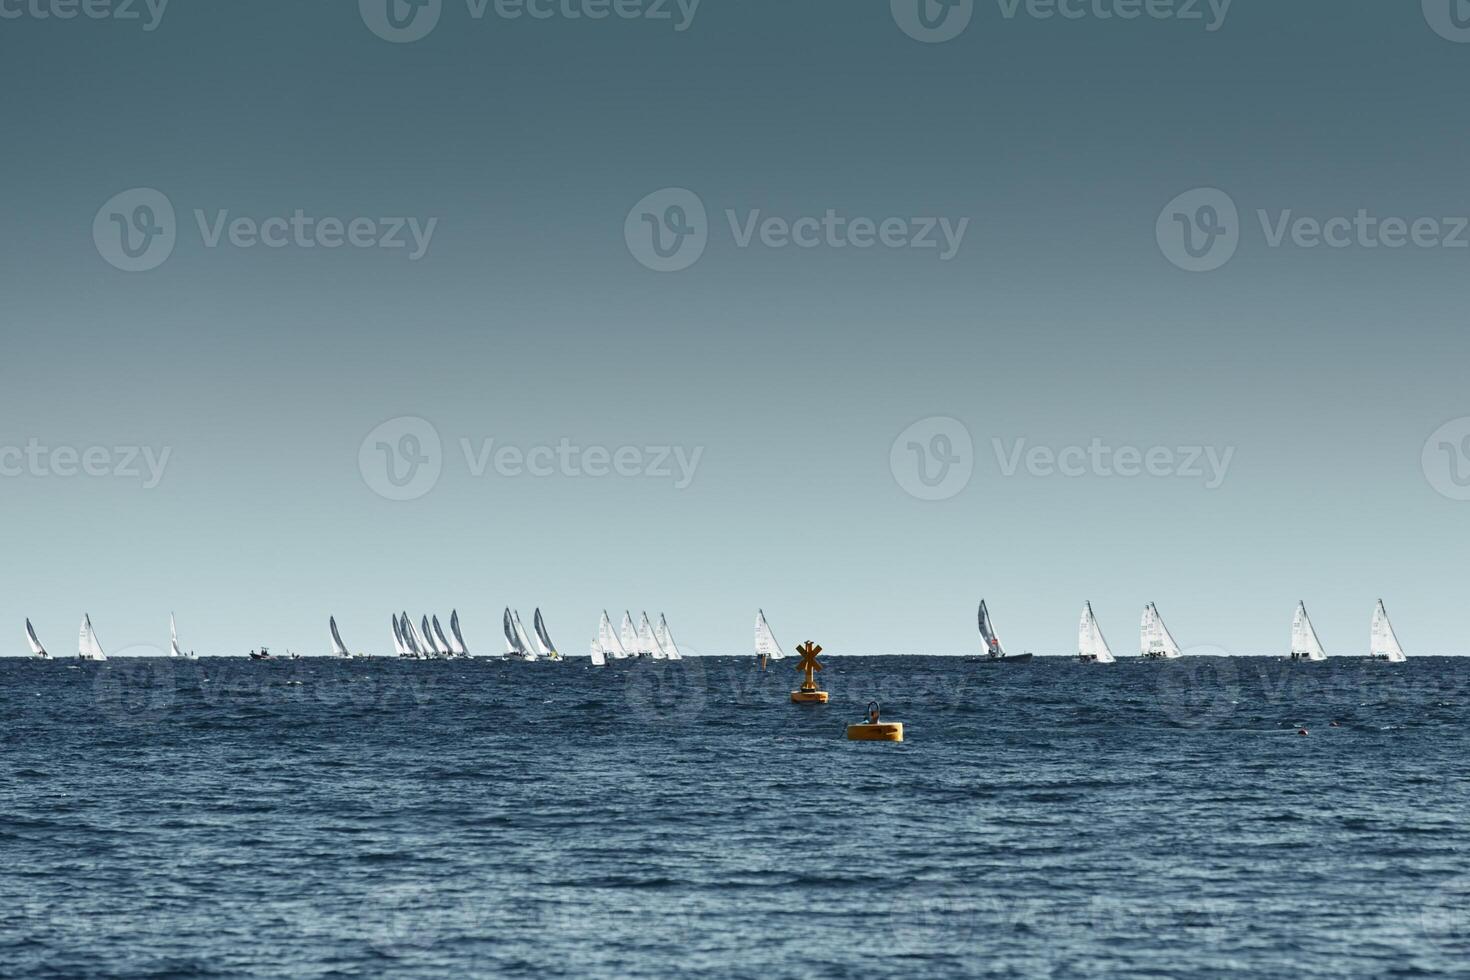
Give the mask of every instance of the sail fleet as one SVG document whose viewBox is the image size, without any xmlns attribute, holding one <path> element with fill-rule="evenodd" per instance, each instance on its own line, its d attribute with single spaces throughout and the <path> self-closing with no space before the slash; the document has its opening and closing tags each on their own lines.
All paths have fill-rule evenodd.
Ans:
<svg viewBox="0 0 1470 980">
<path fill-rule="evenodd" d="M 604 609 L 588 652 L 591 665 L 601 667 L 615 661 L 634 660 L 680 661 L 684 657 L 662 612 L 655 625 L 647 612 L 641 613 L 636 625 L 630 611 L 625 611 L 618 629 Z M 406 611 L 391 615 L 393 649 L 399 659 L 466 659 L 473 656 L 464 639 L 457 610 L 451 610 L 447 631 L 436 614 L 422 614 L 416 622 Z M 540 608 L 534 609 L 531 630 L 526 630 L 518 611 L 506 606 L 502 620 L 506 648 L 501 660 L 527 662 L 562 662 L 568 659 L 553 642 Z M 1185 655 L 1166 625 L 1155 603 L 1145 604 L 1140 624 L 1140 660 L 1175 660 Z M 1303 602 L 1298 602 L 1292 616 L 1288 660 L 1319 663 L 1329 658 Z M 1370 624 L 1369 660 L 1400 664 L 1407 659 L 1382 600 L 1377 600 Z M 1089 601 L 1079 619 L 1076 660 L 1091 664 L 1117 663 Z M 1022 664 L 1033 655 L 1006 653 L 997 634 L 985 601 L 980 601 L 977 620 L 985 661 Z M 754 653 L 760 664 L 782 659 L 785 654 L 761 609 L 757 611 L 754 630 Z M 88 614 L 83 616 L 79 630 L 78 660 L 102 663 L 108 659 Z M 329 655 L 341 659 L 355 659 L 370 656 L 349 652 L 334 616 L 328 618 Z M 28 617 L 25 621 L 25 639 L 32 659 L 53 659 Z M 196 659 L 196 654 L 181 647 L 175 616 L 169 613 L 169 657 L 179 659 Z"/>
</svg>

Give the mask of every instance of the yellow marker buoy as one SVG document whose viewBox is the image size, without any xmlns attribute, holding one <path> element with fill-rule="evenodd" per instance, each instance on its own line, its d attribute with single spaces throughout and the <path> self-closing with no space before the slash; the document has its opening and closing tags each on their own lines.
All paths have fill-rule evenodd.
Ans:
<svg viewBox="0 0 1470 980">
<path fill-rule="evenodd" d="M 863 741 L 902 742 L 904 738 L 904 727 L 902 722 L 881 722 L 878 702 L 869 702 L 867 720 L 862 723 L 850 724 L 847 728 L 847 740 Z"/>
<path fill-rule="evenodd" d="M 791 702 L 800 704 L 815 703 L 824 704 L 829 701 L 828 692 L 817 689 L 814 672 L 823 669 L 823 665 L 818 662 L 816 657 L 823 649 L 810 641 L 796 648 L 802 658 L 796 669 L 805 671 L 805 679 L 798 690 L 791 693 Z"/>
</svg>

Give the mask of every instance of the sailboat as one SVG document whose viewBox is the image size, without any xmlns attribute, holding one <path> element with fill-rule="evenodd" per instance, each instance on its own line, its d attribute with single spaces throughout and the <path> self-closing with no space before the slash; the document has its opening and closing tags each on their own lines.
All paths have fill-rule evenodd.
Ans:
<svg viewBox="0 0 1470 980">
<path fill-rule="evenodd" d="M 994 630 L 985 601 L 981 600 L 978 611 L 978 623 L 979 631 L 986 647 L 986 656 L 983 662 L 1022 663 L 1032 661 L 1032 653 L 1006 654 Z"/>
<path fill-rule="evenodd" d="M 1146 659 L 1176 659 L 1182 656 L 1182 652 L 1165 625 L 1155 605 L 1150 601 L 1144 609 L 1141 624 L 1141 656 Z"/>
<path fill-rule="evenodd" d="M 543 658 L 553 661 L 562 661 L 563 659 L 550 639 L 539 607 L 534 610 L 533 619 L 534 636 L 538 646 L 538 651 Z"/>
<path fill-rule="evenodd" d="M 433 616 L 431 620 L 433 641 L 436 649 L 442 657 L 449 658 L 455 655 L 453 646 L 446 635 L 437 617 Z"/>
<path fill-rule="evenodd" d="M 756 656 L 763 668 L 767 661 L 775 661 L 783 659 L 784 653 L 767 622 L 762 609 L 758 611 L 757 618 L 755 624 L 755 648 Z"/>
<path fill-rule="evenodd" d="M 1405 662 L 1406 656 L 1398 640 L 1390 622 L 1381 598 L 1376 605 L 1371 624 L 1370 659 L 1394 663 Z"/>
<path fill-rule="evenodd" d="M 421 619 L 421 625 L 410 624 L 412 629 L 416 645 L 424 657 L 432 659 L 439 656 L 439 652 L 432 640 L 432 631 L 426 614 Z"/>
<path fill-rule="evenodd" d="M 637 657 L 658 660 L 666 659 L 659 645 L 647 613 L 646 611 L 641 613 L 637 636 Z"/>
<path fill-rule="evenodd" d="M 1085 604 L 1079 626 L 1079 660 L 1084 663 L 1113 664 L 1115 659 L 1101 631 L 1089 601 Z"/>
<path fill-rule="evenodd" d="M 673 639 L 664 615 L 661 612 L 659 623 L 655 632 L 655 642 L 662 651 L 665 659 L 672 661 L 682 660 L 682 655 L 679 651 Z"/>
<path fill-rule="evenodd" d="M 401 658 L 407 658 L 412 655 L 404 639 L 397 614 L 392 614 L 392 623 L 393 643 L 396 655 Z"/>
<path fill-rule="evenodd" d="M 198 659 L 192 650 L 186 653 L 182 650 L 179 644 L 174 614 L 170 613 L 170 654 L 171 658 Z"/>
<path fill-rule="evenodd" d="M 597 637 L 592 641 L 590 655 L 594 666 L 604 666 L 609 659 L 626 659 L 628 655 L 621 645 L 618 635 L 613 627 L 608 613 L 604 609 L 600 619 Z"/>
<path fill-rule="evenodd" d="M 621 647 L 627 656 L 631 658 L 638 656 L 638 635 L 629 612 L 626 609 L 620 628 L 620 641 Z"/>
<path fill-rule="evenodd" d="M 461 632 L 457 610 L 452 610 L 450 621 L 450 640 L 452 652 L 455 657 L 468 658 L 470 654 Z"/>
<path fill-rule="evenodd" d="M 507 651 L 505 658 L 509 660 L 528 661 L 535 661 L 537 657 L 536 653 L 532 650 L 523 630 L 519 624 L 519 617 L 508 607 L 504 610 L 503 626 L 507 643 Z"/>
<path fill-rule="evenodd" d="M 88 615 L 84 615 L 79 634 L 79 659 L 83 661 L 106 661 L 107 658 L 98 640 Z"/>
<path fill-rule="evenodd" d="M 1304 603 L 1300 600 L 1294 614 L 1292 623 L 1290 659 L 1294 661 L 1325 661 L 1327 656 L 1307 613 Z"/>
<path fill-rule="evenodd" d="M 26 632 L 27 640 L 33 655 L 39 659 L 51 659 L 50 655 L 46 650 L 37 637 L 36 633 L 28 617 L 26 623 Z"/>
<path fill-rule="evenodd" d="M 329 617 L 329 628 L 332 651 L 332 655 L 337 657 L 351 659 L 351 654 L 341 639 L 339 631 L 334 617 Z"/>
</svg>

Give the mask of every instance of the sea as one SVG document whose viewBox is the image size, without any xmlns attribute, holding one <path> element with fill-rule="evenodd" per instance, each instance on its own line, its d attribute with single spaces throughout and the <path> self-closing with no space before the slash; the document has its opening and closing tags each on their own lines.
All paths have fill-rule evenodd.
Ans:
<svg viewBox="0 0 1470 980">
<path fill-rule="evenodd" d="M 1270 658 L 1194 658 L 1097 666 L 1055 657 L 1004 665 L 948 657 L 828 657 L 820 677 L 829 705 L 791 705 L 795 658 L 760 667 L 747 657 L 611 664 L 296 660 L 0 661 L 0 977 L 864 978 L 999 977 L 1265 978 L 1470 976 L 1470 658 L 1416 658 L 1398 666 L 1346 658 L 1301 665 Z M 845 732 L 872 704 L 906 728 L 901 744 L 848 742 Z"/>
</svg>

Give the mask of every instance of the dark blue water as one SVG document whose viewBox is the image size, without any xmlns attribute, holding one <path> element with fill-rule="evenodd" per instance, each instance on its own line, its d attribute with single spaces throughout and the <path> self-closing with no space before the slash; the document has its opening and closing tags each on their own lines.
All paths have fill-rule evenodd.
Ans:
<svg viewBox="0 0 1470 980">
<path fill-rule="evenodd" d="M 941 658 L 832 659 L 821 678 L 834 696 L 829 707 L 790 706 L 791 660 L 763 675 L 742 658 L 595 668 L 573 664 L 115 661 L 105 665 L 0 660 L 0 976 L 861 977 L 1364 977 L 1464 975 L 1470 964 L 1470 660 L 1416 659 L 1398 667 L 1342 659 L 1312 666 L 1242 658 L 1088 667 L 1057 659 L 1006 667 Z M 871 697 L 909 727 L 903 745 L 847 743 L 843 730 Z"/>
</svg>

